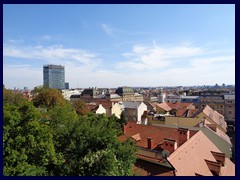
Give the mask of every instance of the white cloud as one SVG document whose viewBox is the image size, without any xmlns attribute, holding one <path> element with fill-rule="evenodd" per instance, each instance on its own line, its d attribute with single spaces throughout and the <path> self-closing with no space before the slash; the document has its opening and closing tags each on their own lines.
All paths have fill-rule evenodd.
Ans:
<svg viewBox="0 0 240 180">
<path fill-rule="evenodd" d="M 23 40 L 21 39 L 10 39 L 6 41 L 9 43 L 14 44 L 23 42 Z"/>
<path fill-rule="evenodd" d="M 3 52 L 4 58 L 3 71 L 4 79 L 3 83 L 8 87 L 20 87 L 27 86 L 30 88 L 42 84 L 43 80 L 42 73 L 42 66 L 36 67 L 26 64 L 31 64 L 32 60 L 42 62 L 42 65 L 53 63 L 65 65 L 65 80 L 70 83 L 70 87 L 74 88 L 79 87 L 115 87 L 127 85 L 128 86 L 142 86 L 183 85 L 194 85 L 222 83 L 230 83 L 234 84 L 235 78 L 235 61 L 234 52 L 223 53 L 208 51 L 200 47 L 194 46 L 190 43 L 171 46 L 161 46 L 153 41 L 153 45 L 136 45 L 132 46 L 131 50 L 122 54 L 123 62 L 111 61 L 111 68 L 101 59 L 97 53 L 75 48 L 66 48 L 62 45 L 46 46 L 39 46 L 17 47 L 12 44 L 8 45 L 4 44 Z M 12 58 L 19 58 L 18 65 L 10 65 L 8 60 Z M 20 63 L 23 58 L 24 63 Z M 30 63 L 26 63 L 27 58 Z"/>
<path fill-rule="evenodd" d="M 126 68 L 130 70 L 152 70 L 165 68 L 169 66 L 175 62 L 174 60 L 175 60 L 183 58 L 187 58 L 200 55 L 204 53 L 204 51 L 202 48 L 186 45 L 182 45 L 170 47 L 162 47 L 157 45 L 155 41 L 154 41 L 153 45 L 134 45 L 131 52 L 123 53 L 123 56 L 129 60 L 118 63 L 118 67 L 121 68 Z"/>
<path fill-rule="evenodd" d="M 64 48 L 62 45 L 57 45 L 45 47 L 41 46 L 15 47 L 17 46 L 7 45 L 5 44 L 3 48 L 3 56 L 6 57 L 11 57 L 29 59 L 36 59 L 47 62 L 52 63 L 63 63 L 63 64 L 67 61 L 78 62 L 84 65 L 93 65 L 100 62 L 100 58 L 99 60 L 96 55 L 87 51 L 79 49 Z"/>
<path fill-rule="evenodd" d="M 111 26 L 106 24 L 102 24 L 101 26 L 103 31 L 108 35 L 113 36 L 113 30 L 114 30 Z"/>
<path fill-rule="evenodd" d="M 50 40 L 51 38 L 51 36 L 49 35 L 43 35 L 41 38 L 41 39 L 46 40 Z"/>
</svg>

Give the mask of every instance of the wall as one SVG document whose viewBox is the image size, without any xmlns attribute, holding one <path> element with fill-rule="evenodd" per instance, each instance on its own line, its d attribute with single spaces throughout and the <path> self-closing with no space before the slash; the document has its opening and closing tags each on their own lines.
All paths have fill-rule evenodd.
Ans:
<svg viewBox="0 0 240 180">
<path fill-rule="evenodd" d="M 139 148 L 138 147 L 137 154 L 149 157 L 154 158 L 161 160 L 163 159 L 163 157 L 161 153 L 159 151 L 158 153 L 150 150 Z"/>
<path fill-rule="evenodd" d="M 116 117 L 120 118 L 120 116 L 122 111 L 118 103 L 115 103 L 112 107 L 112 114 L 115 114 Z"/>
<path fill-rule="evenodd" d="M 96 114 L 106 114 L 106 110 L 100 103 L 98 110 L 97 108 Z"/>
<path fill-rule="evenodd" d="M 141 118 L 145 110 L 146 112 L 147 110 L 147 106 L 142 102 L 139 106 L 137 112 L 137 121 L 140 122 L 141 122 Z"/>
</svg>

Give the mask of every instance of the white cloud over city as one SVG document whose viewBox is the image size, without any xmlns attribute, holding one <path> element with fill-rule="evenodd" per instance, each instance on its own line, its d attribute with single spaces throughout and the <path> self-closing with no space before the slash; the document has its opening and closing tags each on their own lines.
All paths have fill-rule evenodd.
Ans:
<svg viewBox="0 0 240 180">
<path fill-rule="evenodd" d="M 136 44 L 129 48 L 129 51 L 119 54 L 120 61 L 112 62 L 110 67 L 104 59 L 104 54 L 81 49 L 71 48 L 67 48 L 62 45 L 42 46 L 17 46 L 10 43 L 4 45 L 3 51 L 4 59 L 4 64 L 3 69 L 4 79 L 8 82 L 12 79 L 18 80 L 14 83 L 20 87 L 23 85 L 20 79 L 25 79 L 25 86 L 32 87 L 42 84 L 42 65 L 47 64 L 60 64 L 65 66 L 65 80 L 69 82 L 71 87 L 86 87 L 90 86 L 105 87 L 113 87 L 125 85 L 134 86 L 148 86 L 171 85 L 179 85 L 183 84 L 194 85 L 196 78 L 203 84 L 222 83 L 215 80 L 222 80 L 224 82 L 232 78 L 234 84 L 234 78 L 235 59 L 234 54 L 228 53 L 220 55 L 212 51 L 208 51 L 200 46 L 184 43 L 172 45 L 148 44 Z M 37 61 L 43 64 L 39 67 L 33 66 L 31 61 Z M 19 65 L 12 65 L 10 59 L 17 58 Z M 20 62 L 25 59 L 24 63 Z"/>
</svg>

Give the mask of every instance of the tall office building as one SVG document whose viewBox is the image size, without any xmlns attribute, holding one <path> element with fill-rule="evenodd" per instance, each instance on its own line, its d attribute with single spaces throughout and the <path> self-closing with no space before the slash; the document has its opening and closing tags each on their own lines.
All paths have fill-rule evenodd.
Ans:
<svg viewBox="0 0 240 180">
<path fill-rule="evenodd" d="M 65 73 L 64 66 L 58 65 L 44 65 L 43 68 L 43 85 L 50 88 L 61 89 L 65 89 Z"/>
</svg>

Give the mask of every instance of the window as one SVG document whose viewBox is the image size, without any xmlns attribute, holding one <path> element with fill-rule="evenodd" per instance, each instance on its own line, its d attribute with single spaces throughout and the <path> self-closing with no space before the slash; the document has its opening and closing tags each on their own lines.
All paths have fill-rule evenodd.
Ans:
<svg viewBox="0 0 240 180">
<path fill-rule="evenodd" d="M 168 143 L 165 143 L 166 146 L 168 146 Z"/>
<path fill-rule="evenodd" d="M 228 114 L 232 114 L 232 111 L 229 111 Z"/>
<path fill-rule="evenodd" d="M 173 147 L 173 144 L 170 144 L 170 147 Z"/>
<path fill-rule="evenodd" d="M 232 106 L 229 106 L 230 109 Z"/>
</svg>

